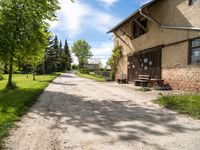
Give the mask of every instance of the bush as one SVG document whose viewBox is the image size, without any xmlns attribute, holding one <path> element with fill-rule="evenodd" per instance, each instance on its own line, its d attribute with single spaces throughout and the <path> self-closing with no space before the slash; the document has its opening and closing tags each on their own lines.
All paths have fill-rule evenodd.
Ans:
<svg viewBox="0 0 200 150">
<path fill-rule="evenodd" d="M 71 66 L 72 70 L 78 70 L 78 66 L 75 64 L 74 64 Z"/>
<path fill-rule="evenodd" d="M 14 74 L 21 74 L 22 72 L 18 70 L 14 71 Z"/>
<path fill-rule="evenodd" d="M 80 73 L 85 74 L 89 74 L 90 72 L 90 70 L 89 69 L 81 68 L 83 69 L 79 69 Z"/>
<path fill-rule="evenodd" d="M 3 78 L 3 71 L 0 67 L 0 80 L 4 79 Z"/>
<path fill-rule="evenodd" d="M 3 75 L 1 71 L 0 73 L 0 80 L 4 79 L 3 78 Z"/>
</svg>

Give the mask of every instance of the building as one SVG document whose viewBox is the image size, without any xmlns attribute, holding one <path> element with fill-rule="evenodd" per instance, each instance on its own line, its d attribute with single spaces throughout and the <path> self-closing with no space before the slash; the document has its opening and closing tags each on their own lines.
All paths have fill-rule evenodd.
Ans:
<svg viewBox="0 0 200 150">
<path fill-rule="evenodd" d="M 165 83 L 169 83 L 173 89 L 187 90 L 192 91 L 200 91 L 200 0 L 153 0 L 140 8 L 108 32 L 114 34 L 114 38 L 115 46 L 122 46 L 123 55 L 118 64 L 116 75 L 127 74 L 128 81 L 133 81 L 138 78 L 138 75 L 145 74 L 149 75 L 153 78 L 160 79 L 164 79 Z"/>
</svg>

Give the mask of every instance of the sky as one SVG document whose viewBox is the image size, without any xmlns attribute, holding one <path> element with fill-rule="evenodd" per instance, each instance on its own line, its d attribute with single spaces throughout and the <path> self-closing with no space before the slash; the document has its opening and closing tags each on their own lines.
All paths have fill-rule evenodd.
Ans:
<svg viewBox="0 0 200 150">
<path fill-rule="evenodd" d="M 56 21 L 50 23 L 51 27 L 50 29 L 52 33 L 58 36 L 58 38 L 64 42 L 66 38 L 70 47 L 73 43 L 73 42 L 80 39 L 84 39 L 88 42 L 91 47 L 91 50 L 93 54 L 93 59 L 101 60 L 104 66 L 106 64 L 107 60 L 111 55 L 113 47 L 113 41 L 112 34 L 107 34 L 107 31 L 116 25 L 124 19 L 131 14 L 143 4 L 150 0 L 77 0 L 73 3 L 69 0 L 58 0 L 60 4 L 61 8 L 57 13 L 58 17 Z M 77 60 L 73 55 L 74 63 L 77 63 Z"/>
</svg>

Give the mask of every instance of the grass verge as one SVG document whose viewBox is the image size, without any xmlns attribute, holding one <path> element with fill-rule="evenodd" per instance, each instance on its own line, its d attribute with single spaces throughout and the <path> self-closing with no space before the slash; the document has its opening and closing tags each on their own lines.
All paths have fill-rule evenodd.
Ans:
<svg viewBox="0 0 200 150">
<path fill-rule="evenodd" d="M 7 77 L 8 76 L 4 75 L 4 79 L 0 81 L 0 150 L 2 145 L 2 141 L 4 137 L 8 136 L 9 132 L 9 131 L 13 126 L 15 121 L 19 121 L 21 117 L 22 116 L 26 113 L 28 109 L 36 100 L 39 96 L 53 79 L 59 75 L 61 73 L 54 73 L 56 74 L 48 75 L 44 75 L 38 76 L 36 77 L 36 81 L 33 81 L 31 75 L 27 78 L 26 79 L 26 75 L 18 74 L 13 75 L 13 79 L 15 84 L 16 84 L 16 88 L 8 91 L 6 89 Z"/>
<path fill-rule="evenodd" d="M 186 94 L 188 95 L 184 95 L 168 96 L 163 96 L 159 99 L 155 101 L 154 102 L 169 109 L 174 110 L 182 114 L 186 114 L 194 118 L 200 119 L 200 95 L 190 94 Z"/>
<path fill-rule="evenodd" d="M 83 74 L 78 71 L 77 70 L 75 74 L 78 76 L 78 77 L 90 79 L 100 82 L 105 82 L 106 80 L 102 77 L 95 75 L 87 74 Z"/>
</svg>

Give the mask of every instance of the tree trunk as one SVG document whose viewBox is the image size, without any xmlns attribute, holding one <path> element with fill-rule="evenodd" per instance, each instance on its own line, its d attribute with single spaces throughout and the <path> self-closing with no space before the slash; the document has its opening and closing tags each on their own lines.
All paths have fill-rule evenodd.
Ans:
<svg viewBox="0 0 200 150">
<path fill-rule="evenodd" d="M 9 64 L 9 75 L 8 79 L 7 88 L 9 89 L 13 88 L 12 78 L 13 76 L 13 57 L 11 56 Z"/>
<path fill-rule="evenodd" d="M 36 80 L 35 76 L 35 73 L 33 71 L 33 78 L 34 82 Z"/>
<path fill-rule="evenodd" d="M 6 63 L 4 66 L 4 73 L 7 74 L 8 74 L 9 70 L 8 72 L 8 65 Z"/>
<path fill-rule="evenodd" d="M 35 75 L 35 69 L 36 71 L 35 67 L 36 68 L 33 64 L 32 66 L 32 70 L 33 80 L 35 81 L 36 80 Z"/>
</svg>

